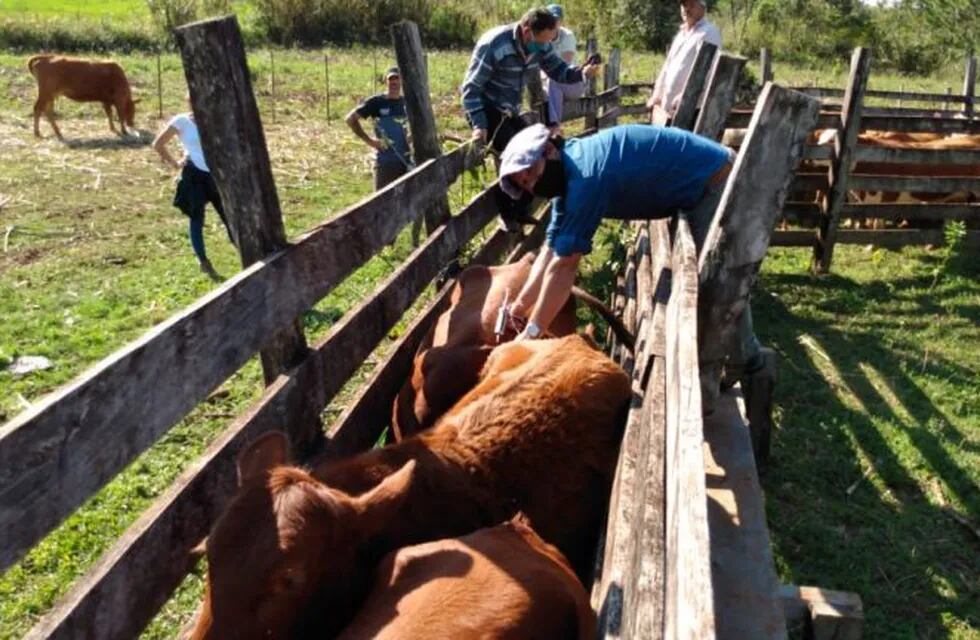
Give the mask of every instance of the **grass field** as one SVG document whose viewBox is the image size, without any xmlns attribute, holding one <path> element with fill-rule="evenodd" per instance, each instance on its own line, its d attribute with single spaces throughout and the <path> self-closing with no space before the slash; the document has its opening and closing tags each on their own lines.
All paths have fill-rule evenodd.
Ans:
<svg viewBox="0 0 980 640">
<path fill-rule="evenodd" d="M 784 361 L 776 397 L 780 428 L 775 435 L 774 465 L 764 483 L 782 580 L 860 592 L 868 613 L 867 638 L 978 638 L 980 543 L 950 514 L 980 520 L 980 410 L 975 389 L 980 388 L 980 288 L 975 260 L 954 260 L 936 276 L 943 251 L 909 250 L 897 253 L 842 247 L 837 253 L 834 275 L 818 279 L 806 275 L 807 251 L 778 250 L 767 261 L 754 304 L 761 338 L 779 351 Z M 0 54 L 0 202 L 0 230 L 6 235 L 0 266 L 0 423 L 215 287 L 197 269 L 186 236 L 186 221 L 171 205 L 173 178 L 146 145 L 161 125 L 156 98 L 156 57 L 144 55 L 118 55 L 142 100 L 137 118 L 141 139 L 125 142 L 111 136 L 99 107 L 60 101 L 57 110 L 68 144 L 58 143 L 42 121 L 43 141 L 34 140 L 29 119 L 35 84 L 24 68 L 24 55 Z M 290 238 L 334 215 L 370 191 L 370 158 L 340 120 L 356 101 L 378 90 L 375 71 L 391 64 L 390 51 L 329 49 L 331 120 L 326 121 L 323 51 L 275 51 L 276 95 L 273 102 L 269 51 L 253 51 L 249 59 Z M 258 396 L 261 376 L 253 361 L 24 560 L 0 578 L 0 638 L 19 638 L 230 420 Z M 303 321 L 310 336 L 320 335 L 393 267 L 409 250 L 405 237 L 320 303 Z M 467 60 L 465 52 L 429 52 L 431 83 L 440 131 L 466 135 L 455 92 Z M 193 576 L 144 637 L 173 637 L 198 596 L 201 582 Z M 163 117 L 185 109 L 183 76 L 176 55 L 162 57 Z M 928 80 L 873 75 L 873 87 L 936 91 L 957 85 L 960 70 L 950 69 Z M 237 271 L 237 258 L 211 214 L 205 236 L 213 263 L 226 276 Z M 843 84 L 846 65 L 813 72 L 776 65 L 776 76 L 796 84 Z M 44 355 L 55 363 L 51 369 L 16 378 L 2 369 L 18 355 Z M 648 80 L 659 59 L 655 55 L 625 54 L 624 81 Z M 470 180 L 450 190 L 456 209 L 480 186 Z M 602 258 L 589 265 L 588 281 L 600 280 Z M 327 418 L 337 415 L 342 399 L 327 410 Z"/>
</svg>

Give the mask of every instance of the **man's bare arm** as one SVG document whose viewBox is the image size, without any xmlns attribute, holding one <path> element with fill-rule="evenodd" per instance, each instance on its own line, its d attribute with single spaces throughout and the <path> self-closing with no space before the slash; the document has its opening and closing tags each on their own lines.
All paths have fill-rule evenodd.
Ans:
<svg viewBox="0 0 980 640">
<path fill-rule="evenodd" d="M 356 109 L 354 109 L 347 114 L 345 121 L 354 134 L 371 147 L 378 150 L 382 148 L 382 143 L 368 135 L 364 130 L 360 122 L 361 118 Z"/>
</svg>

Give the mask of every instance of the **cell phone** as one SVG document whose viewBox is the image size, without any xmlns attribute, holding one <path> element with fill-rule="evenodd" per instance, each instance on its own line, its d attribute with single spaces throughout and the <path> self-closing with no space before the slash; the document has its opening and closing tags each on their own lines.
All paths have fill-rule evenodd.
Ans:
<svg viewBox="0 0 980 640">
<path fill-rule="evenodd" d="M 602 60 L 601 54 L 597 52 L 590 55 L 586 63 L 590 65 L 595 64 L 601 64 Z"/>
</svg>

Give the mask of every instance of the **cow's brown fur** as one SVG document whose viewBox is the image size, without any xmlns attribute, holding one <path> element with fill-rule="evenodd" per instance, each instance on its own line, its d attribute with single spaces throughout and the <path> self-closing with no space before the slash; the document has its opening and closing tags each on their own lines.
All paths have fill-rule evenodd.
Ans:
<svg viewBox="0 0 980 640">
<path fill-rule="evenodd" d="M 564 552 L 580 575 L 589 575 L 595 538 L 614 469 L 623 415 L 630 394 L 629 380 L 623 370 L 579 336 L 514 343 L 497 347 L 488 359 L 480 382 L 433 428 L 413 438 L 339 462 L 320 464 L 311 474 L 294 468 L 272 468 L 284 460 L 285 443 L 280 443 L 264 465 L 246 462 L 240 491 L 217 522 L 207 544 L 209 572 L 204 611 L 191 638 L 286 638 L 293 627 L 307 630 L 311 637 L 327 637 L 349 622 L 366 591 L 371 569 L 386 552 L 410 544 L 463 534 L 505 520 L 521 509 L 539 534 Z"/>
<path fill-rule="evenodd" d="M 525 523 L 516 518 L 511 522 L 464 536 L 404 548 L 387 556 L 380 565 L 371 593 L 354 620 L 340 636 L 338 640 L 428 640 L 432 638 L 451 638 L 455 640 L 547 638 L 557 640 L 585 640 L 594 637 L 596 621 L 586 592 L 559 551 L 545 542 Z"/>
<path fill-rule="evenodd" d="M 27 64 L 28 69 L 37 81 L 38 95 L 33 111 L 35 137 L 40 137 L 39 120 L 43 112 L 59 139 L 63 137 L 54 119 L 53 106 L 56 97 L 63 96 L 79 102 L 101 102 L 109 121 L 110 130 L 116 133 L 111 110 L 115 108 L 124 135 L 128 133 L 125 125 L 134 126 L 135 106 L 129 83 L 121 66 L 113 61 L 92 60 L 48 54 L 31 56 Z"/>
</svg>

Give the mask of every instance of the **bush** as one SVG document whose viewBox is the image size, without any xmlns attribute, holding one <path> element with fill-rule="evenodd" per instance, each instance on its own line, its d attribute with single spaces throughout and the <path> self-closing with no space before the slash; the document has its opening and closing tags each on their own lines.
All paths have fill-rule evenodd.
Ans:
<svg viewBox="0 0 980 640">
<path fill-rule="evenodd" d="M 424 42 L 426 46 L 438 48 L 463 47 L 472 46 L 477 36 L 477 22 L 474 17 L 457 9 L 442 6 L 438 6 L 432 11 L 424 28 Z"/>
<path fill-rule="evenodd" d="M 81 21 L 58 17 L 58 18 L 26 20 L 22 19 L 0 19 L 0 49 L 24 52 L 35 52 L 42 51 L 71 53 L 93 51 L 100 52 L 115 51 L 154 50 L 160 46 L 160 34 L 153 29 L 137 24 L 118 24 L 108 21 Z"/>
</svg>

